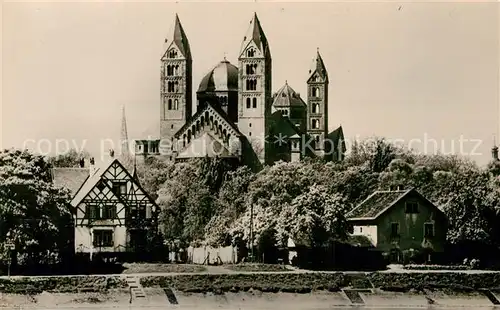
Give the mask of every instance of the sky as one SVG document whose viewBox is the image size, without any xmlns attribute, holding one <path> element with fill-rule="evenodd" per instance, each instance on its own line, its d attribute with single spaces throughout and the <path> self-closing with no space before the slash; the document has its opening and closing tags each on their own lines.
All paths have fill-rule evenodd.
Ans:
<svg viewBox="0 0 500 310">
<path fill-rule="evenodd" d="M 286 82 L 306 99 L 306 82 L 311 61 L 318 47 L 329 73 L 329 130 L 342 125 L 348 144 L 355 139 L 382 137 L 426 153 L 442 152 L 468 156 L 482 165 L 489 162 L 494 135 L 500 135 L 499 64 L 499 5 L 493 2 L 311 2 L 159 2 L 55 2 L 4 2 L 2 9 L 2 82 L 1 147 L 25 147 L 41 153 L 64 152 L 67 147 L 85 148 L 97 157 L 109 146 L 107 139 L 119 139 L 121 123 L 121 107 L 125 105 L 129 139 L 141 139 L 159 136 L 160 98 L 160 57 L 177 13 L 188 37 L 193 57 L 193 93 L 205 74 L 225 57 L 236 66 L 240 46 L 252 16 L 256 12 L 269 42 L 273 64 L 272 87 L 275 92 Z"/>
</svg>

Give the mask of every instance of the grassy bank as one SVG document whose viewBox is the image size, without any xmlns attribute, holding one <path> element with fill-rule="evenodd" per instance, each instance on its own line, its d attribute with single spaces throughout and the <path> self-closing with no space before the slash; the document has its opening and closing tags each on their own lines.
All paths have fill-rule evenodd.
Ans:
<svg viewBox="0 0 500 310">
<path fill-rule="evenodd" d="M 184 275 L 180 274 L 167 276 L 147 276 L 140 279 L 141 284 L 146 288 L 172 288 L 181 292 L 196 292 L 200 293 L 211 292 L 217 293 L 256 290 L 264 292 L 283 292 L 306 293 L 313 291 L 338 291 L 343 288 L 379 288 L 386 291 L 420 291 L 424 289 L 440 289 L 461 292 L 467 292 L 482 289 L 500 290 L 500 273 L 492 273 L 469 274 L 461 273 L 381 273 L 359 274 L 327 273 L 296 273 L 284 272 L 282 273 L 263 273 L 255 274 L 241 273 Z M 74 293 L 79 292 L 105 292 L 112 289 L 128 288 L 124 277 L 113 276 L 109 277 L 95 276 L 80 276 L 76 277 L 30 277 L 11 279 L 0 279 L 0 293 L 29 294 L 37 294 L 44 291 L 49 292 Z"/>
<path fill-rule="evenodd" d="M 269 264 L 247 263 L 241 263 L 239 264 L 229 265 L 225 265 L 224 267 L 229 270 L 239 272 L 281 272 L 291 271 L 287 267 L 283 265 L 273 264 Z"/>
<path fill-rule="evenodd" d="M 307 273 L 303 274 L 289 273 L 285 273 L 279 274 L 229 274 L 207 275 L 188 275 L 166 276 L 153 276 L 142 278 L 140 283 L 145 287 L 172 287 L 179 291 L 186 292 L 207 292 L 211 291 L 216 292 L 231 292 L 246 291 L 251 289 L 266 292 L 292 292 L 305 293 L 314 290 L 324 290 L 337 291 L 341 288 L 349 284 L 345 275 L 338 273 Z"/>
<path fill-rule="evenodd" d="M 0 279 L 0 293 L 27 294 L 38 294 L 44 291 L 49 292 L 69 293 L 88 292 L 105 292 L 111 289 L 126 288 L 127 286 L 126 280 L 118 277 L 86 276 L 77 276 L 73 277 L 27 277 L 16 279 Z"/>
</svg>

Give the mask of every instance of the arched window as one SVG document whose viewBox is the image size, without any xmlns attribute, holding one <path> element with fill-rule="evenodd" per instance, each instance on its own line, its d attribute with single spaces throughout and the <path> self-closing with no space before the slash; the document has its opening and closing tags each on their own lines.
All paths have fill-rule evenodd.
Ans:
<svg viewBox="0 0 500 310">
<path fill-rule="evenodd" d="M 170 80 L 167 84 L 167 92 L 171 92 L 170 93 L 174 91 L 174 83 L 171 81 Z"/>
<path fill-rule="evenodd" d="M 251 108 L 251 99 L 250 98 L 246 98 L 246 106 L 248 109 Z"/>
<path fill-rule="evenodd" d="M 169 51 L 168 56 L 170 58 L 176 58 L 177 56 L 177 51 L 174 49 L 173 49 Z"/>
<path fill-rule="evenodd" d="M 318 103 L 314 103 L 312 106 L 312 113 L 320 113 L 320 107 Z"/>
<path fill-rule="evenodd" d="M 317 135 L 315 137 L 315 148 L 318 149 L 320 148 L 320 137 L 321 136 Z"/>
<path fill-rule="evenodd" d="M 312 128 L 315 129 L 319 129 L 319 120 L 317 119 L 312 119 Z"/>
<path fill-rule="evenodd" d="M 178 99 L 175 99 L 174 101 L 174 105 L 173 106 L 174 110 L 178 110 Z"/>
<path fill-rule="evenodd" d="M 251 48 L 247 50 L 247 57 L 254 57 L 255 53 L 255 50 L 252 48 Z"/>
<path fill-rule="evenodd" d="M 169 64 L 166 68 L 167 68 L 167 76 L 172 76 L 173 75 L 172 72 L 172 68 Z"/>
<path fill-rule="evenodd" d="M 252 101 L 253 108 L 257 108 L 257 98 L 253 98 Z"/>
<path fill-rule="evenodd" d="M 175 83 L 174 86 L 174 92 L 177 92 L 175 93 L 179 92 L 179 82 L 177 81 L 173 82 Z"/>
<path fill-rule="evenodd" d="M 168 110 L 172 110 L 172 100 L 170 99 L 168 99 Z"/>
<path fill-rule="evenodd" d="M 247 88 L 246 90 L 256 90 L 257 82 L 257 80 L 253 79 L 249 79 L 251 80 L 246 80 L 246 84 Z"/>
<path fill-rule="evenodd" d="M 319 87 L 313 87 L 312 90 L 312 97 L 319 97 L 320 95 L 320 91 Z"/>
</svg>

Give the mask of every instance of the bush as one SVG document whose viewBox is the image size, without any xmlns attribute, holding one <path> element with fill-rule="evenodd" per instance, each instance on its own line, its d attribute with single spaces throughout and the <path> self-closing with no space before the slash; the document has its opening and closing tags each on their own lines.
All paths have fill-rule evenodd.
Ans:
<svg viewBox="0 0 500 310">
<path fill-rule="evenodd" d="M 463 265 L 433 265 L 413 264 L 403 265 L 403 269 L 412 270 L 469 270 L 471 266 Z"/>
<path fill-rule="evenodd" d="M 421 290 L 425 288 L 449 288 L 460 291 L 469 290 L 475 290 L 483 288 L 495 288 L 499 286 L 500 280 L 500 273 L 492 273 L 470 274 L 460 272 L 452 273 L 442 273 L 436 272 L 434 273 L 373 273 L 368 275 L 368 279 L 372 282 L 375 287 L 390 291 L 408 291 L 411 289 Z"/>
<path fill-rule="evenodd" d="M 83 289 L 101 292 L 104 292 L 110 289 L 121 288 L 126 288 L 127 284 L 125 280 L 118 277 L 86 276 L 82 276 L 80 277 L 65 277 L 35 278 L 5 279 L 0 279 L 0 292 L 5 293 L 23 293 L 36 294 L 44 291 L 51 292 L 56 292 L 75 293 Z"/>
<path fill-rule="evenodd" d="M 272 290 L 276 291 L 299 292 L 315 290 L 324 290 L 337 291 L 343 287 L 347 287 L 349 283 L 348 277 L 341 273 L 301 273 L 263 274 L 250 274 L 186 275 L 164 276 L 153 276 L 142 278 L 140 283 L 145 287 L 174 287 L 176 290 L 184 292 L 209 292 L 219 290 L 223 292 L 232 291 L 245 291 L 251 288 L 255 290 L 266 291 Z"/>
</svg>

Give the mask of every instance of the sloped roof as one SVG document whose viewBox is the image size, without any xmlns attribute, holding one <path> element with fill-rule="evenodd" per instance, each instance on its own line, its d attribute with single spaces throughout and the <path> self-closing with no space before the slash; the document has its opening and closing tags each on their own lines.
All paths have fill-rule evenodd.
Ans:
<svg viewBox="0 0 500 310">
<path fill-rule="evenodd" d="M 89 168 L 52 168 L 52 176 L 53 182 L 56 186 L 63 187 L 69 189 L 72 197 L 75 195 L 79 188 L 83 185 L 85 181 L 89 176 Z"/>
<path fill-rule="evenodd" d="M 334 145 L 337 146 L 338 146 L 339 142 L 342 142 L 342 150 L 340 151 L 345 152 L 346 150 L 346 148 L 344 140 L 344 136 L 342 126 L 339 126 L 339 127 L 328 134 L 328 139 L 332 141 L 333 141 Z"/>
<path fill-rule="evenodd" d="M 274 98 L 273 102 L 273 106 L 278 107 L 293 107 L 291 106 L 306 108 L 306 104 L 298 94 L 289 86 L 287 82 L 285 82 L 285 85 L 278 90 Z"/>
<path fill-rule="evenodd" d="M 204 115 L 207 110 L 211 110 L 211 111 L 216 113 L 235 131 L 238 136 L 243 136 L 239 130 L 233 122 L 229 120 L 227 115 L 224 110 L 217 105 L 215 105 L 207 101 L 204 108 L 199 110 L 191 117 L 190 121 L 188 121 L 173 135 L 177 138 L 180 138 L 181 134 L 188 128 L 195 124 L 198 119 L 203 115 Z"/>
<path fill-rule="evenodd" d="M 372 194 L 362 202 L 355 208 L 348 213 L 347 216 L 349 219 L 358 218 L 368 218 L 373 219 L 375 218 L 384 211 L 389 208 L 402 198 L 408 194 L 412 190 L 397 190 L 395 191 L 377 191 Z"/>
<path fill-rule="evenodd" d="M 97 164 L 92 172 L 90 170 L 90 174 L 73 198 L 71 202 L 72 206 L 77 206 L 94 187 L 98 183 L 102 176 L 106 171 L 113 163 L 116 159 L 110 160 L 102 163 L 98 166 Z"/>
<path fill-rule="evenodd" d="M 277 111 L 272 113 L 270 117 L 272 121 L 271 134 L 277 134 L 281 133 L 284 138 L 289 138 L 296 135 L 302 136 L 302 133 L 299 128 L 292 123 L 288 117 L 284 117 L 281 111 Z"/>
<path fill-rule="evenodd" d="M 186 59 L 190 59 L 191 57 L 190 45 L 189 44 L 188 39 L 179 19 L 178 15 L 176 13 L 173 29 L 168 38 L 164 41 L 168 44 L 169 48 L 172 42 L 178 47 L 180 51 Z"/>
<path fill-rule="evenodd" d="M 244 51 L 251 42 L 254 42 L 255 44 L 260 50 L 265 57 L 270 57 L 270 51 L 268 42 L 256 13 L 255 12 L 251 22 L 250 20 L 250 25 L 245 36 L 240 50 L 240 54 L 244 52 Z"/>
<path fill-rule="evenodd" d="M 204 92 L 227 91 L 238 91 L 238 68 L 225 59 L 219 63 L 204 76 L 199 85 L 198 92 Z"/>
<path fill-rule="evenodd" d="M 310 70 L 309 71 L 309 79 L 317 72 L 322 79 L 326 82 L 328 82 L 328 74 L 326 68 L 326 67 L 320 54 L 318 49 L 316 56 L 313 58 Z"/>
</svg>

